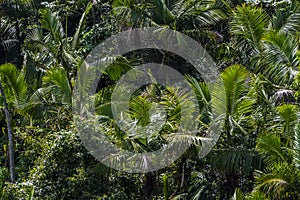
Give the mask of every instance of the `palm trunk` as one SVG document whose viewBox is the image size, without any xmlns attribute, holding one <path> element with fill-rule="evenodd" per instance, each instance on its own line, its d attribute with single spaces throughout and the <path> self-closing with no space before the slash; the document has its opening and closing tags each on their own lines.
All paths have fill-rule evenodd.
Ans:
<svg viewBox="0 0 300 200">
<path fill-rule="evenodd" d="M 22 62 L 21 47 L 21 41 L 20 30 L 19 21 L 17 17 L 16 19 L 16 37 L 18 42 L 17 43 L 17 48 L 16 52 L 17 56 L 17 63 L 16 61 L 17 67 L 18 69 L 22 69 L 22 65 L 23 61 Z"/>
<path fill-rule="evenodd" d="M 1 81 L 0 82 L 0 91 L 2 96 L 4 107 L 5 114 L 7 125 L 8 132 L 9 148 L 9 166 L 10 176 L 10 180 L 13 184 L 15 181 L 15 170 L 14 155 L 13 138 L 12 130 L 11 126 L 10 115 L 6 101 L 6 98 L 3 89 Z"/>
</svg>

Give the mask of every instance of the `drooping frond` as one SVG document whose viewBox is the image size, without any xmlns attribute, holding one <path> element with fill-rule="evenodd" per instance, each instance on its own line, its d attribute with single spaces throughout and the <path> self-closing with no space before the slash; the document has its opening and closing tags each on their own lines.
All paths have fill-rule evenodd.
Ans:
<svg viewBox="0 0 300 200">
<path fill-rule="evenodd" d="M 61 43 L 63 38 L 64 38 L 65 33 L 64 32 L 63 27 L 57 14 L 58 13 L 52 13 L 50 9 L 48 8 L 44 8 L 46 9 L 41 10 L 41 19 L 40 21 L 42 25 L 42 27 L 49 31 L 50 31 L 51 36 L 52 36 L 56 43 Z"/>
<path fill-rule="evenodd" d="M 83 14 L 82 15 L 76 31 L 73 37 L 72 45 L 72 49 L 74 50 L 77 49 L 78 45 L 79 45 L 80 39 L 82 35 L 81 34 L 84 28 L 85 23 L 86 19 L 87 16 L 92 8 L 93 4 L 90 2 L 89 2 Z"/>
<path fill-rule="evenodd" d="M 292 34 L 300 31 L 300 5 L 298 1 L 292 1 L 292 3 L 285 3 L 281 6 L 278 6 L 274 17 L 272 20 L 272 28 L 273 28 L 277 31 L 279 31 L 288 34 Z"/>
<path fill-rule="evenodd" d="M 283 86 L 292 82 L 294 77 L 296 73 L 299 62 L 296 55 L 299 47 L 296 36 L 291 35 L 287 35 L 282 33 L 276 32 L 269 32 L 262 38 L 262 45 L 263 51 L 261 55 L 261 63 L 256 66 L 255 70 L 261 73 L 265 76 L 272 82 L 278 85 L 282 85 Z"/>
<path fill-rule="evenodd" d="M 194 26 L 201 27 L 206 26 L 215 25 L 219 22 L 223 21 L 227 19 L 227 15 L 230 11 L 230 7 L 227 5 L 225 1 L 218 0 L 215 0 L 211 1 L 195 1 L 198 3 L 194 6 L 196 7 L 195 12 Z M 203 8 L 207 7 L 207 9 Z"/>
<path fill-rule="evenodd" d="M 124 0 L 126 1 L 120 0 L 115 0 L 113 3 L 113 10 L 116 21 L 119 23 L 122 28 L 135 27 L 141 27 L 146 26 L 152 24 L 156 24 L 151 21 L 151 14 L 148 10 L 154 6 L 147 2 L 142 2 L 138 3 L 134 0 L 133 2 L 130 0 Z"/>
<path fill-rule="evenodd" d="M 7 100 L 9 103 L 13 103 L 17 108 L 20 107 L 24 104 L 26 100 L 27 88 L 27 84 L 25 80 L 24 75 L 17 69 L 15 65 L 7 63 L 0 66 L 0 75 L 2 84 L 3 84 L 6 95 Z"/>
<path fill-rule="evenodd" d="M 277 200 L 284 199 L 286 194 L 289 193 L 292 200 L 293 199 L 297 199 L 298 195 L 299 195 L 299 191 L 297 188 L 297 183 L 299 180 L 299 173 L 293 166 L 288 164 L 289 163 L 274 163 L 274 164 L 267 168 L 265 173 L 257 171 L 256 176 L 256 184 L 255 189 L 264 193 L 271 199 Z"/>
<path fill-rule="evenodd" d="M 257 153 L 256 152 L 252 150 L 242 149 L 225 149 L 223 150 L 216 150 L 211 153 L 209 157 L 213 166 L 217 169 L 224 173 L 230 174 L 241 170 L 242 171 L 251 171 L 256 165 L 258 161 Z"/>
<path fill-rule="evenodd" d="M 216 25 L 216 24 L 225 20 L 230 9 L 224 1 L 217 0 L 197 1 L 198 0 L 186 1 L 183 0 L 179 1 L 173 1 L 171 5 L 170 2 L 168 7 L 170 15 L 169 21 L 162 23 L 168 25 L 172 28 L 181 31 L 186 32 L 184 33 L 198 30 L 202 35 L 205 30 L 200 30 L 203 28 Z"/>
<path fill-rule="evenodd" d="M 64 68 L 60 68 L 54 67 L 52 68 L 50 68 L 46 73 L 43 78 L 43 82 L 45 87 L 50 87 L 52 88 L 51 92 L 55 97 L 59 101 L 60 101 L 59 98 L 61 98 L 61 102 L 64 103 L 70 104 L 71 102 L 71 87 L 68 80 L 67 73 Z"/>
<path fill-rule="evenodd" d="M 9 50 L 10 48 L 14 46 L 14 44 L 18 41 L 15 37 L 16 30 L 8 21 L 8 20 L 3 17 L 0 17 L 0 46 L 2 46 L 5 50 Z"/>
<path fill-rule="evenodd" d="M 257 141 L 256 150 L 262 155 L 265 160 L 266 163 L 269 164 L 280 162 L 288 163 L 290 160 L 287 154 L 287 152 L 285 152 L 281 145 L 281 140 L 279 136 L 274 134 L 269 134 L 261 136 L 257 139 Z"/>
<path fill-rule="evenodd" d="M 186 76 L 187 80 L 190 85 L 195 93 L 197 97 L 200 113 L 206 107 L 207 109 L 210 104 L 211 99 L 211 95 L 209 89 L 209 87 L 203 82 L 199 82 L 194 78 L 190 76 Z"/>
</svg>

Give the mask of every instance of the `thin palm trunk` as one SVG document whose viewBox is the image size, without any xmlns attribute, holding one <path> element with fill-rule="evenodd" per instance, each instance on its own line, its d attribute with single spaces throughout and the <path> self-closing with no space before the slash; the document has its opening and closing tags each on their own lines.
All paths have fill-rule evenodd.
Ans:
<svg viewBox="0 0 300 200">
<path fill-rule="evenodd" d="M 17 67 L 18 69 L 22 69 L 22 64 L 23 60 L 22 62 L 21 46 L 21 42 L 20 29 L 19 20 L 18 18 L 14 19 L 16 20 L 16 30 L 17 46 L 17 63 L 16 61 Z"/>
<path fill-rule="evenodd" d="M 10 115 L 6 101 L 6 99 L 2 85 L 1 80 L 0 82 L 0 90 L 3 100 L 5 114 L 7 125 L 8 132 L 9 148 L 9 164 L 10 176 L 10 180 L 13 184 L 15 181 L 15 170 L 14 155 L 13 138 L 12 130 L 11 126 Z"/>
</svg>

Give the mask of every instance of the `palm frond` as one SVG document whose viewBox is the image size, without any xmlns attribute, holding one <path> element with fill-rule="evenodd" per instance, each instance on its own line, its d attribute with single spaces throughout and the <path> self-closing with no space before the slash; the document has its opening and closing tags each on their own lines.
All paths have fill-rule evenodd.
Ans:
<svg viewBox="0 0 300 200">
<path fill-rule="evenodd" d="M 227 68 L 222 72 L 221 77 L 224 85 L 225 93 L 225 99 L 224 99 L 226 103 L 226 110 L 229 115 L 233 115 L 238 112 L 238 108 L 242 108 L 242 111 L 239 113 L 242 113 L 247 110 L 249 106 L 248 102 L 247 104 L 237 105 L 241 102 L 242 95 L 246 90 L 246 82 L 249 76 L 248 72 L 243 66 L 239 65 L 234 65 L 232 66 Z"/>
<path fill-rule="evenodd" d="M 296 128 L 294 139 L 294 143 L 293 147 L 294 157 L 293 155 L 295 165 L 297 168 L 299 172 L 300 170 L 300 124 L 298 124 L 298 126 Z"/>
<path fill-rule="evenodd" d="M 57 14 L 58 13 L 52 13 L 50 9 L 48 8 L 44 8 L 46 9 L 41 10 L 41 20 L 40 20 L 42 27 L 49 31 L 51 35 L 57 44 L 60 44 L 65 34 L 63 28 L 63 27 Z"/>
<path fill-rule="evenodd" d="M 289 4 L 289 3 L 284 4 L 276 9 L 276 12 L 274 17 L 272 20 L 272 28 L 273 28 L 277 31 L 279 31 L 285 33 L 290 34 L 294 33 L 299 32 L 300 28 L 300 5 L 298 1 L 291 1 L 293 2 Z"/>
<path fill-rule="evenodd" d="M 200 112 L 202 112 L 204 108 L 209 106 L 210 104 L 211 98 L 209 89 L 207 85 L 203 82 L 199 82 L 194 78 L 190 76 L 185 77 L 192 88 L 196 95 L 197 96 L 199 108 Z"/>
<path fill-rule="evenodd" d="M 277 109 L 279 113 L 279 115 L 283 123 L 283 131 L 282 136 L 284 136 L 287 140 L 288 141 L 287 145 L 290 147 L 291 144 L 289 144 L 293 137 L 295 125 L 297 121 L 297 107 L 294 105 L 287 104 L 283 104 L 283 105 L 277 107 Z"/>
<path fill-rule="evenodd" d="M 267 28 L 268 23 L 268 19 L 267 15 L 263 9 L 256 7 L 244 4 L 242 6 L 238 6 L 234 12 L 233 13 L 232 21 L 230 23 L 232 33 L 243 39 L 243 40 L 240 42 L 249 44 L 257 53 L 260 49 L 260 41 L 264 34 L 266 26 Z M 242 44 L 238 44 L 236 45 L 240 45 Z"/>
<path fill-rule="evenodd" d="M 236 188 L 234 193 L 233 197 L 230 198 L 230 200 L 245 200 L 244 194 L 242 192 L 239 188 Z"/>
<path fill-rule="evenodd" d="M 150 9 L 154 6 L 150 3 L 146 2 L 137 3 L 129 0 L 122 1 L 124 0 L 115 0 L 113 3 L 113 8 L 114 16 L 116 20 L 117 23 L 120 23 L 120 26 L 124 28 L 133 27 L 142 27 L 147 25 L 154 24 L 151 18 Z"/>
<path fill-rule="evenodd" d="M 0 45 L 6 50 L 8 50 L 15 45 L 18 40 L 15 38 L 16 34 L 15 36 L 16 31 L 15 27 L 11 25 L 8 21 L 8 20 L 3 17 L 0 17 Z"/>
<path fill-rule="evenodd" d="M 256 174 L 256 184 L 255 189 L 264 193 L 270 198 L 275 200 L 284 199 L 287 193 L 289 193 L 292 200 L 293 199 L 297 199 L 299 194 L 298 189 L 295 189 L 298 187 L 296 183 L 299 181 L 299 172 L 292 166 L 287 163 L 275 163 L 267 168 L 265 173 L 257 171 Z"/>
<path fill-rule="evenodd" d="M 270 81 L 276 84 L 281 85 L 290 84 L 293 80 L 293 79 L 296 74 L 297 70 L 297 66 L 299 65 L 299 61 L 297 58 L 296 54 L 298 50 L 299 46 L 296 37 L 291 35 L 288 35 L 276 32 L 268 32 L 262 40 L 263 51 L 261 55 L 261 64 L 256 67 L 256 72 L 259 72 L 266 76 Z"/>
<path fill-rule="evenodd" d="M 245 200 L 270 200 L 270 199 L 266 197 L 264 193 L 257 190 L 252 191 L 250 194 L 248 194 L 246 195 Z"/>
<path fill-rule="evenodd" d="M 254 151 L 243 149 L 226 149 L 222 150 L 216 150 L 211 153 L 209 157 L 213 166 L 222 172 L 228 174 L 240 171 L 250 171 L 256 166 L 257 162 L 257 153 Z"/>
<path fill-rule="evenodd" d="M 53 86 L 52 89 L 51 93 L 55 93 L 55 95 L 57 98 L 61 98 L 61 102 L 64 103 L 70 104 L 71 100 L 71 87 L 68 80 L 67 73 L 64 68 L 60 68 L 55 67 L 51 68 L 46 72 L 46 73 L 43 78 L 43 83 L 45 87 Z"/>
<path fill-rule="evenodd" d="M 262 155 L 265 160 L 266 163 L 269 164 L 280 162 L 288 163 L 291 161 L 290 160 L 287 154 L 282 147 L 281 142 L 281 140 L 279 136 L 274 134 L 266 134 L 268 135 L 263 135 L 258 138 L 257 141 L 256 150 Z"/>
<path fill-rule="evenodd" d="M 210 138 L 198 136 L 192 134 L 186 133 L 173 133 L 166 136 L 167 141 L 172 142 L 174 146 L 175 145 L 181 146 L 181 144 L 188 144 L 189 146 L 193 145 L 201 147 L 204 141 L 206 143 L 212 141 L 212 139 Z"/>
<path fill-rule="evenodd" d="M 49 36 L 43 36 L 43 34 L 41 30 L 37 29 L 31 29 L 33 30 L 29 30 L 26 34 L 26 38 L 28 42 L 28 48 L 33 51 L 28 53 L 36 62 L 41 64 L 43 69 L 47 69 L 51 66 L 55 64 L 57 61 L 56 57 L 55 57 L 58 51 L 56 47 L 48 44 Z"/>
<path fill-rule="evenodd" d="M 154 0 L 152 1 L 153 7 L 151 10 L 152 12 L 152 20 L 156 22 L 158 24 L 168 24 L 172 22 L 175 18 L 174 14 L 170 9 L 170 5 L 168 5 L 168 2 L 164 0 Z"/>
<path fill-rule="evenodd" d="M 213 0 L 199 1 L 194 0 L 190 1 L 176 1 L 174 5 L 172 5 L 171 10 L 173 14 L 173 18 L 177 25 L 176 29 L 185 30 L 191 29 L 195 29 L 195 27 L 201 28 L 216 25 L 217 23 L 227 19 L 227 13 L 229 12 L 229 8 L 224 1 L 217 0 Z"/>
<path fill-rule="evenodd" d="M 76 31 L 73 37 L 72 45 L 72 49 L 74 50 L 77 49 L 78 46 L 80 41 L 81 35 L 82 32 L 85 24 L 86 18 L 92 8 L 93 4 L 90 2 L 89 2 L 83 14 L 82 15 Z"/>
<path fill-rule="evenodd" d="M 57 91 L 57 87 L 53 86 L 47 86 L 49 87 L 44 87 L 40 88 L 35 91 L 28 97 L 28 101 L 26 103 L 22 108 L 21 112 L 25 114 L 24 116 L 29 117 L 29 118 L 34 120 L 47 119 L 47 116 L 52 118 L 53 116 L 52 114 L 57 111 L 58 107 L 62 108 L 62 103 L 60 102 L 55 102 L 56 96 L 52 95 L 54 91 Z"/>
<path fill-rule="evenodd" d="M 45 42 L 44 39 L 45 39 L 42 33 L 39 29 L 31 29 L 33 30 L 29 30 L 26 34 L 26 36 L 32 46 L 33 50 L 37 49 L 36 48 L 41 51 L 51 52 L 51 48 L 50 50 L 48 46 Z"/>
<path fill-rule="evenodd" d="M 107 87 L 98 91 L 96 95 L 95 93 L 95 111 L 97 115 L 104 116 L 111 118 L 113 118 L 112 112 L 111 109 L 111 97 L 114 87 Z"/>
<path fill-rule="evenodd" d="M 211 4 L 207 3 L 210 1 L 204 1 L 207 5 L 205 6 L 204 2 L 201 9 L 200 5 L 196 5 L 196 9 L 195 16 L 196 14 L 195 21 L 196 23 L 194 24 L 198 27 L 201 27 L 206 26 L 215 25 L 219 22 L 223 21 L 227 19 L 227 13 L 231 12 L 229 7 L 226 3 L 225 1 L 217 0 L 213 1 L 211 1 L 210 0 Z M 204 10 L 203 8 L 206 7 L 208 7 L 208 9 Z"/>
<path fill-rule="evenodd" d="M 27 83 L 26 83 L 24 75 L 17 69 L 15 65 L 7 63 L 0 66 L 0 72 L 1 80 L 5 90 L 6 94 L 7 101 L 14 104 L 17 108 L 21 107 L 25 102 L 26 101 L 27 89 Z"/>
<path fill-rule="evenodd" d="M 111 63 L 103 73 L 104 74 L 108 75 L 111 79 L 115 81 L 120 79 L 123 74 L 124 74 L 132 68 L 130 61 L 125 58 L 126 57 L 118 56 L 119 57 L 114 57 L 106 58 L 109 60 L 106 62 L 111 62 L 112 64 Z M 133 79 L 135 79 L 135 77 L 130 77 Z M 137 77 L 138 75 L 139 73 L 137 73 Z M 138 70 L 136 71 L 138 72 Z"/>
</svg>

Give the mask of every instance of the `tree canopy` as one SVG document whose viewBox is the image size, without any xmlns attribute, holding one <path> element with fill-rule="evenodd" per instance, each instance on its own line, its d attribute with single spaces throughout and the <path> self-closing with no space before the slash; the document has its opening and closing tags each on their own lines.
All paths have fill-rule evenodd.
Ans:
<svg viewBox="0 0 300 200">
<path fill-rule="evenodd" d="M 108 0 L 79 0 L 75 1 L 52 0 L 48 1 L 30 0 L 0 0 L 0 126 L 0 199 L 97 199 L 110 200 L 151 199 L 178 200 L 300 200 L 300 195 L 300 54 L 300 2 L 296 0 Z M 109 65 L 103 72 L 92 96 L 99 127 L 108 140 L 124 151 L 136 153 L 152 152 L 162 148 L 171 141 L 179 147 L 184 144 L 189 144 L 189 148 L 176 161 L 161 169 L 145 173 L 129 173 L 110 168 L 95 158 L 83 143 L 74 120 L 74 101 L 72 97 L 76 88 L 76 81 L 87 81 L 91 78 L 85 60 L 92 50 L 107 39 L 121 32 L 146 27 L 155 27 L 163 32 L 168 29 L 182 33 L 196 41 L 211 56 L 219 73 L 215 87 L 203 79 L 191 64 L 175 53 L 151 48 L 136 50 L 117 57 L 108 58 Z M 129 71 L 145 63 L 157 63 L 168 66 L 180 73 L 192 91 L 182 92 L 180 88 L 155 84 L 146 84 L 134 91 L 128 103 L 128 112 L 121 113 L 131 121 L 120 128 L 121 121 L 114 116 L 113 109 L 117 104 L 124 104 L 121 96 L 114 103 L 114 90 L 119 88 L 124 94 L 129 91 L 126 84 L 119 86 L 118 82 Z M 198 155 L 202 148 L 210 126 L 216 119 L 222 125 L 218 140 L 209 153 L 204 156 Z M 182 123 L 193 123 L 193 134 L 175 134 L 182 130 Z M 195 94 L 198 108 L 196 113 L 189 93 Z M 214 119 L 213 110 L 225 112 L 220 118 Z M 160 74 L 158 67 L 156 72 L 145 72 L 155 83 L 154 73 Z M 140 164 L 148 167 L 151 163 L 146 159 Z M 154 108 L 165 110 L 155 115 Z M 195 115 L 195 121 L 191 122 L 189 117 Z M 154 128 L 148 125 L 156 121 Z M 85 72 L 85 77 L 77 77 Z M 138 76 L 130 79 L 138 80 Z"/>
</svg>

